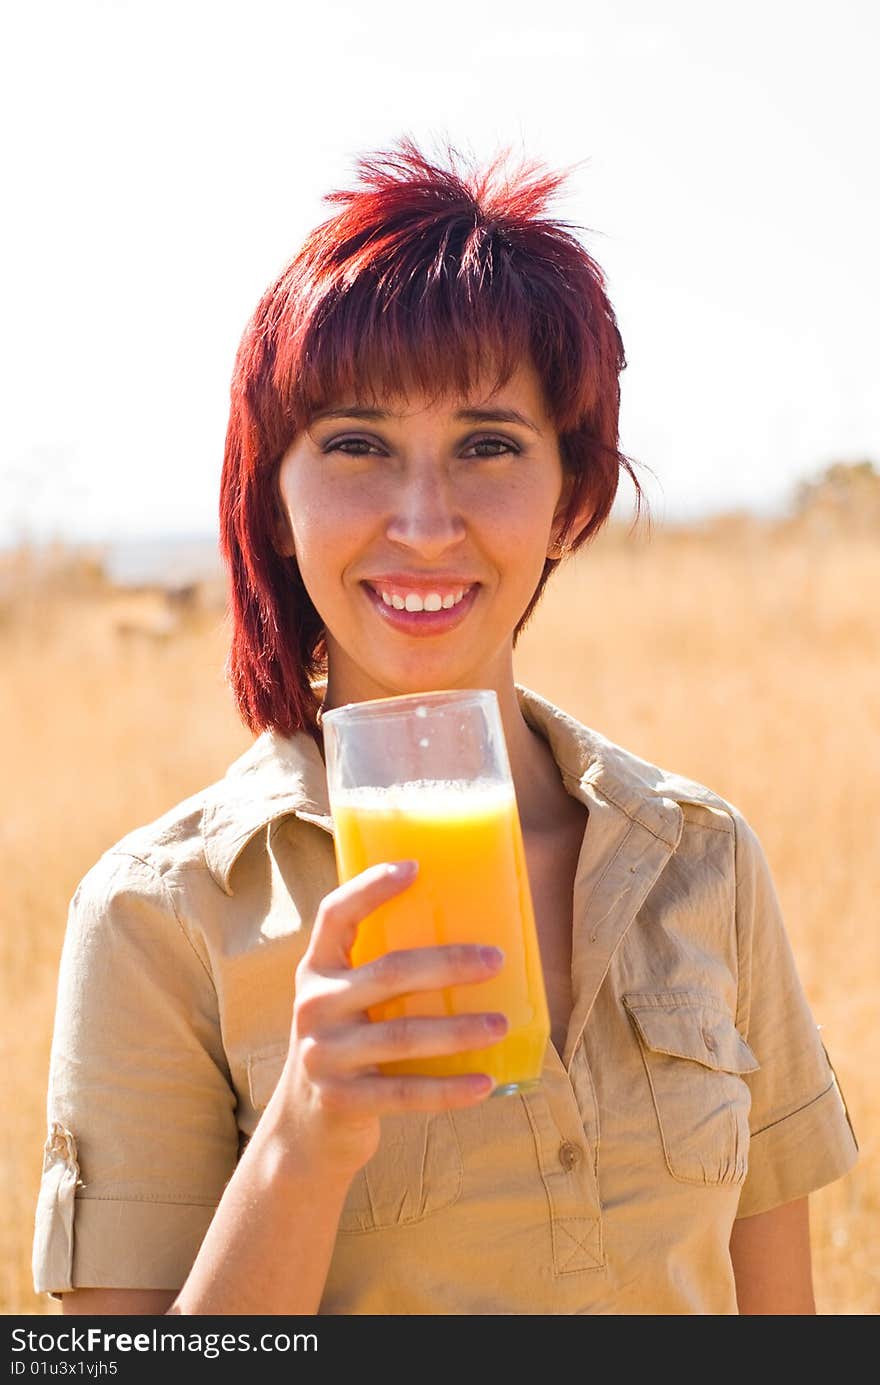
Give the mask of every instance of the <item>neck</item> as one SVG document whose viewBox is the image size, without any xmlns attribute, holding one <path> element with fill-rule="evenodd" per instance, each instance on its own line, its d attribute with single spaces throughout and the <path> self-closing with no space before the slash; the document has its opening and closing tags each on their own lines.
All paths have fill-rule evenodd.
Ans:
<svg viewBox="0 0 880 1385">
<path fill-rule="evenodd" d="M 529 726 L 521 712 L 515 686 L 511 678 L 510 686 L 498 692 L 501 716 L 523 833 L 541 830 L 550 819 L 562 788 L 559 771 L 547 741 Z"/>
</svg>

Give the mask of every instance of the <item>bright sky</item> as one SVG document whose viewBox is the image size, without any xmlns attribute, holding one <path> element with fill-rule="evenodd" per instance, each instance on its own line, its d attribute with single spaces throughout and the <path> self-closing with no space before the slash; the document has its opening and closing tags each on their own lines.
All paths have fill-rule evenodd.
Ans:
<svg viewBox="0 0 880 1385">
<path fill-rule="evenodd" d="M 483 158 L 505 145 L 555 166 L 583 161 L 557 213 L 590 229 L 584 242 L 606 270 L 630 365 L 623 377 L 622 446 L 656 473 L 644 479 L 658 520 L 742 505 L 767 512 L 785 501 L 795 483 L 837 459 L 880 458 L 877 321 L 880 298 L 876 78 L 880 9 L 874 0 L 740 0 L 734 7 L 681 0 L 564 0 L 549 7 L 518 0 L 485 7 L 466 0 L 423 6 L 407 0 L 303 6 L 291 0 L 34 0 L 6 8 L 0 66 L 0 115 L 4 129 L 1 377 L 5 393 L 0 471 L 0 543 L 20 535 L 107 538 L 214 531 L 230 372 L 240 333 L 260 294 L 327 210 L 321 194 L 351 181 L 353 158 L 409 133 L 426 146 L 438 135 Z M 632 489 L 624 482 L 621 510 L 628 513 Z"/>
</svg>

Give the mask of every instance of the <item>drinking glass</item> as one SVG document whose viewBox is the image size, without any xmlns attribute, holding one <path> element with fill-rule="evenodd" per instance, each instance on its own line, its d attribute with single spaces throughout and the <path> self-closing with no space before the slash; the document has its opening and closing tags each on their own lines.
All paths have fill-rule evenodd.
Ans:
<svg viewBox="0 0 880 1385">
<path fill-rule="evenodd" d="M 486 1072 L 496 1081 L 493 1095 L 514 1093 L 538 1084 L 549 1034 L 549 1018 L 520 823 L 496 692 L 481 689 L 441 691 L 359 702 L 323 713 L 328 787 L 340 884 L 376 863 L 413 858 L 420 864 L 414 883 L 361 921 L 350 957 L 356 967 L 392 950 L 461 943 L 498 946 L 504 953 L 503 969 L 490 980 L 404 995 L 369 1009 L 370 1019 L 380 1020 L 411 1016 L 446 1016 L 479 1011 L 501 1011 L 508 1017 L 508 1034 L 486 1047 L 450 1055 L 394 1061 L 379 1065 L 384 1073 L 441 1075 Z"/>
</svg>

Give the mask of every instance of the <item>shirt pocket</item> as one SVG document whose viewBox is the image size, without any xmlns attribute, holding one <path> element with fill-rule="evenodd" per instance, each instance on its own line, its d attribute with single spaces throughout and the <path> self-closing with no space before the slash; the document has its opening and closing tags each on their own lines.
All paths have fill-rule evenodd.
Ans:
<svg viewBox="0 0 880 1385">
<path fill-rule="evenodd" d="M 731 1015 L 717 997 L 703 992 L 628 993 L 622 999 L 637 1035 L 652 1096 L 666 1163 L 671 1175 L 679 1181 L 707 1185 L 743 1183 L 748 1166 L 750 1091 L 744 1076 L 760 1067 L 754 1054 L 737 1029 Z"/>
<path fill-rule="evenodd" d="M 383 1116 L 380 1145 L 371 1160 L 354 1176 L 339 1222 L 340 1233 L 360 1233 L 414 1224 L 455 1203 L 461 1194 L 463 1175 L 462 1153 L 449 1111 L 438 1113 L 414 1112 Z M 247 1066 L 251 1102 L 257 1112 L 265 1108 L 279 1078 L 287 1053 L 278 1047 L 250 1055 Z"/>
</svg>

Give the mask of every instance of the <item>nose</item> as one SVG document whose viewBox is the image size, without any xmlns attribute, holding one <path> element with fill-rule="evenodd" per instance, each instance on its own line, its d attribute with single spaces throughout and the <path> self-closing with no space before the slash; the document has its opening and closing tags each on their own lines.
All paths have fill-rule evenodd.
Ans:
<svg viewBox="0 0 880 1385">
<path fill-rule="evenodd" d="M 433 466 L 413 469 L 400 483 L 400 488 L 395 497 L 393 512 L 387 526 L 387 538 L 428 560 L 435 559 L 460 542 L 465 537 L 466 529 L 464 517 L 456 503 L 447 478 Z"/>
</svg>

